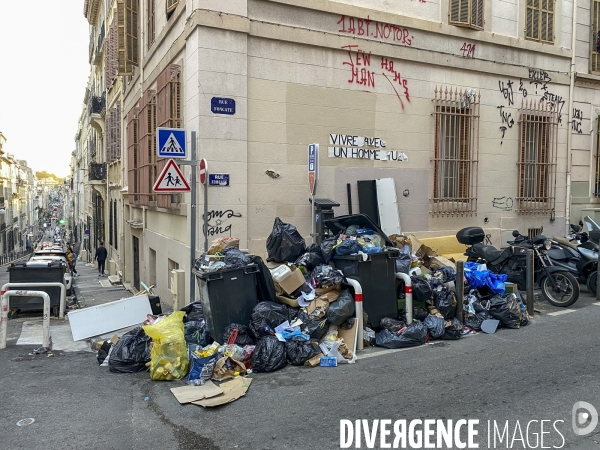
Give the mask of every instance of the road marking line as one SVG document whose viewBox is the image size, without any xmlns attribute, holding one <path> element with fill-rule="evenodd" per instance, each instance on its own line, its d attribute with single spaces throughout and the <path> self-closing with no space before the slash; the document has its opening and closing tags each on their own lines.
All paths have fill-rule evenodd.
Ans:
<svg viewBox="0 0 600 450">
<path fill-rule="evenodd" d="M 600 302 L 594 302 L 593 305 L 600 306 Z"/>
<path fill-rule="evenodd" d="M 553 316 L 557 316 L 565 314 L 570 313 L 577 311 L 578 310 L 572 309 L 571 310 L 567 310 L 557 311 L 550 313 L 549 313 L 546 315 Z"/>
<path fill-rule="evenodd" d="M 360 360 L 374 357 L 379 356 L 387 355 L 393 353 L 420 348 L 424 348 L 424 346 L 417 346 L 413 347 L 405 348 L 393 349 L 389 349 L 375 352 L 363 355 L 357 356 L 357 360 Z"/>
</svg>

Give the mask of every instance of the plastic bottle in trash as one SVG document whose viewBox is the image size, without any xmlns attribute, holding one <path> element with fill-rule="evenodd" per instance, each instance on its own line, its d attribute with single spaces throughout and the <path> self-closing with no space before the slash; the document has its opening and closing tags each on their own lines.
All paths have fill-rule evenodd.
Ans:
<svg viewBox="0 0 600 450">
<path fill-rule="evenodd" d="M 290 276 L 292 272 L 290 268 L 286 265 L 281 265 L 274 269 L 271 269 L 272 278 L 278 283 L 280 283 L 284 280 L 289 276 Z"/>
</svg>

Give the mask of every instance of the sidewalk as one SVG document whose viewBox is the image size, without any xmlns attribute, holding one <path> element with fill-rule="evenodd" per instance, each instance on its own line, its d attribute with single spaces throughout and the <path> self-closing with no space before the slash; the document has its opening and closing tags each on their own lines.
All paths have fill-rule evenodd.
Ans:
<svg viewBox="0 0 600 450">
<path fill-rule="evenodd" d="M 77 304 L 81 307 L 89 307 L 132 296 L 131 292 L 125 288 L 122 284 L 112 285 L 107 277 L 98 277 L 97 265 L 78 260 L 75 268 L 79 276 L 73 279 L 74 295 Z"/>
</svg>

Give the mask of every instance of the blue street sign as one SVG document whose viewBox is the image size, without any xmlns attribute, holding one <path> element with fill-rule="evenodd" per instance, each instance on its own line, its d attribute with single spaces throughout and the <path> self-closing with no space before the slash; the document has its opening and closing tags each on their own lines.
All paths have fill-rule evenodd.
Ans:
<svg viewBox="0 0 600 450">
<path fill-rule="evenodd" d="M 158 157 L 167 158 L 187 158 L 187 153 L 185 131 L 184 129 L 174 128 L 159 128 L 157 130 L 157 151 Z"/>
<path fill-rule="evenodd" d="M 209 183 L 207 183 L 211 186 L 229 186 L 229 174 L 219 174 L 209 173 Z"/>
<path fill-rule="evenodd" d="M 215 114 L 219 114 L 234 115 L 236 111 L 236 107 L 235 100 L 231 98 L 212 97 L 211 102 L 211 111 Z"/>
</svg>

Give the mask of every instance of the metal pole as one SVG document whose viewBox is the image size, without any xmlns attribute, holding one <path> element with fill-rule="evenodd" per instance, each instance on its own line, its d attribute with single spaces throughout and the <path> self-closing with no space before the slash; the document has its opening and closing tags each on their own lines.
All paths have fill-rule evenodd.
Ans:
<svg viewBox="0 0 600 450">
<path fill-rule="evenodd" d="M 600 300 L 600 289 L 598 289 L 598 287 L 600 284 L 598 281 L 599 279 L 600 281 L 600 258 L 597 265 L 597 270 L 596 289 L 596 300 Z"/>
<path fill-rule="evenodd" d="M 402 273 L 396 273 L 396 278 L 403 281 L 405 285 L 405 301 L 406 321 L 407 325 L 413 323 L 413 306 L 412 285 L 412 281 L 409 275 Z"/>
<path fill-rule="evenodd" d="M 534 254 L 532 249 L 528 249 L 526 255 L 526 289 L 527 311 L 532 318 L 534 314 L 534 258 Z"/>
<path fill-rule="evenodd" d="M 204 243 L 204 252 L 206 253 L 208 250 L 208 184 L 206 180 L 208 180 L 208 170 L 206 170 L 206 175 L 204 186 L 204 216 L 203 214 L 204 221 L 203 225 Z"/>
<path fill-rule="evenodd" d="M 311 197 L 311 207 L 312 211 L 311 212 L 312 222 L 311 231 L 312 243 L 315 243 L 316 227 L 315 205 L 315 200 L 314 193 Z"/>
<path fill-rule="evenodd" d="M 191 212 L 190 210 L 191 217 L 190 256 L 191 258 L 189 276 L 189 302 L 191 303 L 195 301 L 195 276 L 193 276 L 192 271 L 196 257 L 195 247 L 196 249 L 196 238 L 197 218 L 196 213 L 197 191 L 197 185 L 196 142 L 196 132 L 191 130 L 191 159 L 192 163 L 191 168 Z"/>
<path fill-rule="evenodd" d="M 464 323 L 463 315 L 464 295 L 464 261 L 458 261 L 456 265 L 456 271 L 455 290 L 457 299 L 457 303 L 455 317 L 462 323 Z"/>
<path fill-rule="evenodd" d="M 45 291 L 9 291 L 2 294 L 0 300 L 0 349 L 6 348 L 7 328 L 7 318 L 10 300 L 10 297 L 16 296 L 21 297 L 27 296 L 38 297 L 42 297 L 44 302 L 43 311 L 43 341 L 42 345 L 45 349 L 50 347 L 50 297 Z"/>
<path fill-rule="evenodd" d="M 347 194 L 348 210 L 348 214 L 351 215 L 352 215 L 352 201 L 351 188 L 351 184 L 349 183 L 347 183 Z"/>
</svg>

